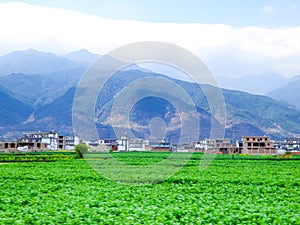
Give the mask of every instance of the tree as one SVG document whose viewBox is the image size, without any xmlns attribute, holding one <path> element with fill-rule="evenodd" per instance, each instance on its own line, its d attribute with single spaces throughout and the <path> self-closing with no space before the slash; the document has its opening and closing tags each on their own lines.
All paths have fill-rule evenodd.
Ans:
<svg viewBox="0 0 300 225">
<path fill-rule="evenodd" d="M 77 157 L 79 158 L 83 158 L 83 154 L 86 154 L 88 151 L 88 147 L 85 143 L 81 143 L 77 145 L 76 145 L 75 149 Z"/>
</svg>

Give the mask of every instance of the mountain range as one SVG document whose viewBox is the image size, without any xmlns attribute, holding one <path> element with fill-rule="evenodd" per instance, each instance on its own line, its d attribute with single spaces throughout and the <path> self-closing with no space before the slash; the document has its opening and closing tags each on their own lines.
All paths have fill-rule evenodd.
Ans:
<svg viewBox="0 0 300 225">
<path fill-rule="evenodd" d="M 59 56 L 52 53 L 45 53 L 30 49 L 29 50 L 13 52 L 0 58 L 0 136 L 13 137 L 23 131 L 34 130 L 57 130 L 62 133 L 72 133 L 72 110 L 73 100 L 77 85 L 87 68 L 101 56 L 84 50 L 80 50 L 63 56 Z M 292 99 L 292 95 L 297 96 L 300 78 L 296 78 L 285 83 L 280 75 L 275 75 L 274 82 L 277 86 L 277 90 L 266 89 L 273 98 L 261 95 L 257 95 L 235 90 L 222 89 L 226 105 L 227 120 L 226 129 L 226 136 L 230 138 L 234 130 L 234 137 L 237 139 L 244 135 L 269 135 L 273 138 L 279 139 L 300 135 L 300 113 L 297 102 L 297 98 Z M 104 138 L 110 138 L 115 135 L 109 121 L 117 119 L 109 115 L 114 100 L 114 96 L 131 82 L 142 77 L 162 77 L 180 85 L 196 104 L 197 115 L 189 115 L 200 118 L 201 133 L 200 138 L 209 137 L 211 121 L 219 118 L 212 118 L 208 102 L 202 90 L 217 91 L 216 87 L 203 84 L 199 85 L 185 81 L 171 78 L 165 75 L 149 71 L 135 65 L 117 73 L 108 81 L 96 105 L 96 125 L 100 136 Z M 178 140 L 181 128 L 171 121 L 176 121 L 176 110 L 167 102 L 159 98 L 149 97 L 137 103 L 132 109 L 130 116 L 133 132 L 139 137 L 149 137 L 149 128 L 148 124 L 151 118 L 158 117 L 163 119 L 168 129 L 167 137 L 172 140 Z M 236 83 L 242 85 L 247 84 L 240 80 Z M 248 81 L 248 85 L 259 84 Z M 272 84 L 273 80 L 269 80 L 268 84 Z M 267 82 L 262 82 L 266 87 Z M 259 78 L 253 78 L 254 82 Z"/>
<path fill-rule="evenodd" d="M 248 92 L 254 94 L 258 94 L 265 95 L 268 93 L 284 86 L 289 82 L 289 79 L 288 79 L 281 75 L 277 73 L 269 72 L 270 73 L 266 73 L 254 75 L 248 75 L 236 77 L 221 76 L 217 76 L 217 78 L 219 85 L 223 88 Z"/>
<path fill-rule="evenodd" d="M 284 101 L 289 103 L 295 106 L 299 109 L 300 109 L 300 97 L 299 99 L 300 93 L 300 75 L 289 79 L 289 80 L 285 85 L 280 88 L 278 88 L 266 94 L 269 96 L 275 99 L 280 101 Z"/>
<path fill-rule="evenodd" d="M 217 79 L 220 87 L 233 90 L 238 90 L 255 94 L 265 95 L 277 100 L 286 102 L 295 106 L 300 110 L 300 98 L 299 100 L 300 92 L 300 75 L 291 78 L 287 78 L 277 73 L 267 73 L 256 75 L 249 75 L 238 77 L 218 76 Z"/>
</svg>

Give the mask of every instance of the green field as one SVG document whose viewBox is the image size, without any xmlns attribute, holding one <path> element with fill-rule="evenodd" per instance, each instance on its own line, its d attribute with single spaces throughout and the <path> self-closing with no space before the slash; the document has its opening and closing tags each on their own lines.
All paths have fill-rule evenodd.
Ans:
<svg viewBox="0 0 300 225">
<path fill-rule="evenodd" d="M 49 162 L 67 160 L 72 160 L 76 158 L 76 153 L 71 151 L 43 151 L 41 152 L 30 152 L 22 153 L 18 152 L 6 153 L 1 153 L 0 156 L 0 163 L 11 162 Z"/>
<path fill-rule="evenodd" d="M 84 160 L 74 160 L 50 162 L 36 162 L 0 164 L 1 175 L 0 180 L 1 185 L 0 206 L 0 224 L 300 224 L 300 160 L 285 160 L 269 157 L 236 157 L 234 161 L 228 156 L 218 156 L 206 170 L 199 172 L 199 165 L 202 154 L 194 154 L 191 159 L 182 169 L 171 177 L 157 184 L 135 185 L 121 184 L 102 177 Z M 166 158 L 170 153 L 114 153 L 113 156 L 119 160 L 130 165 L 139 166 L 142 170 L 144 166 L 153 164 Z M 106 161 L 112 160 L 108 157 Z"/>
</svg>

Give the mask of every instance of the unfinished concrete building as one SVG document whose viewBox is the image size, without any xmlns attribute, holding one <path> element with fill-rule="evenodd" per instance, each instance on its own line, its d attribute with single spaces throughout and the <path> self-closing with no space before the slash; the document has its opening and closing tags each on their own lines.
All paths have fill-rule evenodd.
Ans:
<svg viewBox="0 0 300 225">
<path fill-rule="evenodd" d="M 74 147 L 81 142 L 80 141 L 78 137 L 74 136 L 67 136 L 59 135 L 58 138 L 58 149 L 72 150 L 76 148 Z"/>
<path fill-rule="evenodd" d="M 18 143 L 15 141 L 1 142 L 0 140 L 0 150 L 16 150 L 18 146 Z"/>
<path fill-rule="evenodd" d="M 242 138 L 242 146 L 239 147 L 242 148 L 241 154 L 275 154 L 275 148 L 273 145 L 273 143 L 268 136 L 245 136 L 243 137 Z"/>
</svg>

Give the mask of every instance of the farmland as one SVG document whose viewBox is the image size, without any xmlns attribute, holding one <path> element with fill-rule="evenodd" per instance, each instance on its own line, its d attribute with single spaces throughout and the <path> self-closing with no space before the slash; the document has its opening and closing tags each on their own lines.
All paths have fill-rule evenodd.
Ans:
<svg viewBox="0 0 300 225">
<path fill-rule="evenodd" d="M 48 162 L 66 160 L 71 160 L 76 158 L 76 156 L 75 152 L 65 151 L 59 151 L 61 152 L 56 151 L 54 152 L 46 151 L 44 152 L 26 152 L 24 153 L 14 152 L 6 154 L 0 154 L 0 163 L 11 162 Z"/>
<path fill-rule="evenodd" d="M 300 224 L 300 173 L 299 160 L 283 160 L 260 157 L 254 158 L 236 157 L 234 161 L 229 157 L 218 156 L 206 170 L 199 171 L 199 165 L 202 154 L 194 154 L 184 167 L 171 177 L 157 184 L 130 185 L 111 181 L 102 177 L 84 160 L 73 160 L 50 162 L 33 162 L 0 164 L 1 175 L 0 180 L 0 224 Z M 114 157 L 127 164 L 140 166 L 142 171 L 143 166 L 152 164 L 167 157 L 169 153 L 113 153 Z"/>
</svg>

